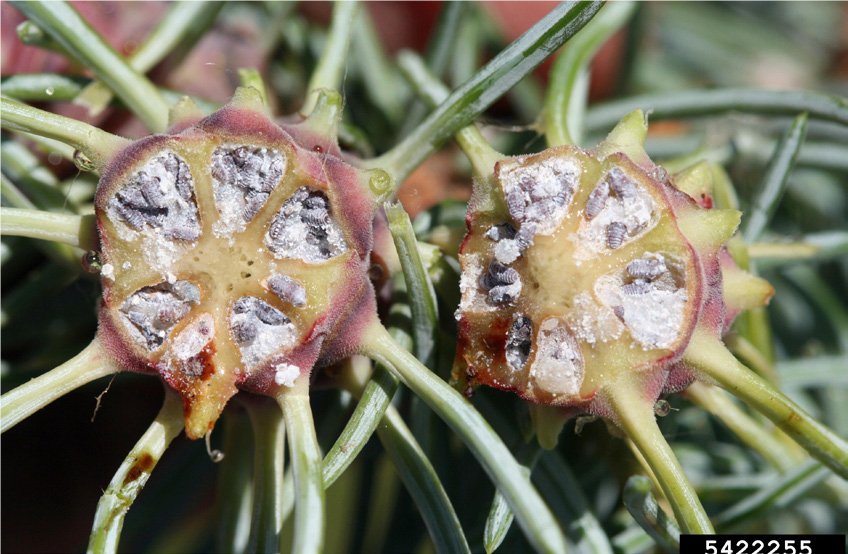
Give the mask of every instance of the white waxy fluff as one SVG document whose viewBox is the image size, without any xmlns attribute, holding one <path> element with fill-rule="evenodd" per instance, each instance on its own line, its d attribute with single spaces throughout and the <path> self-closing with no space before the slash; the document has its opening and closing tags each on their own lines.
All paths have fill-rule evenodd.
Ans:
<svg viewBox="0 0 848 554">
<path fill-rule="evenodd" d="M 584 377 L 584 360 L 578 342 L 572 335 L 562 317 L 549 317 L 544 320 L 539 328 L 536 341 L 536 352 L 533 364 L 530 369 L 530 375 L 540 388 L 555 395 L 578 396 Z"/>
<path fill-rule="evenodd" d="M 300 368 L 294 365 L 282 363 L 276 368 L 275 375 L 275 383 L 280 386 L 293 387 L 297 378 L 300 376 Z"/>
<path fill-rule="evenodd" d="M 341 228 L 334 220 L 329 200 L 325 194 L 310 187 L 300 187 L 283 205 L 274 217 L 265 236 L 265 243 L 269 250 L 278 258 L 297 259 L 309 263 L 319 263 L 340 255 L 348 250 Z"/>
</svg>

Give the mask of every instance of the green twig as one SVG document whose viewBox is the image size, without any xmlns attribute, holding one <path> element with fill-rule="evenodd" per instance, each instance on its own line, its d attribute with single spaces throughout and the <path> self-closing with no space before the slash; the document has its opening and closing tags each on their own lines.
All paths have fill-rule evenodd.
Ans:
<svg viewBox="0 0 848 554">
<path fill-rule="evenodd" d="M 90 345 L 69 361 L 0 396 L 0 432 L 5 432 L 30 415 L 69 392 L 101 377 L 116 373 L 121 370 L 104 352 L 99 338 L 95 338 Z"/>
<path fill-rule="evenodd" d="M 249 536 L 251 523 L 252 498 L 253 494 L 251 481 L 252 459 L 253 455 L 250 422 L 243 410 L 239 408 L 228 407 L 223 422 L 224 431 L 223 450 L 225 457 L 221 463 L 216 488 L 215 542 L 219 552 L 245 552 Z"/>
<path fill-rule="evenodd" d="M 680 530 L 674 521 L 659 506 L 651 491 L 653 485 L 649 478 L 635 474 L 629 478 L 625 486 L 623 494 L 623 503 L 633 518 L 665 552 L 677 552 L 680 547 Z"/>
<path fill-rule="evenodd" d="M 3 95 L 23 101 L 72 101 L 93 80 L 75 76 L 66 76 L 54 74 L 21 74 L 3 77 L 0 85 Z M 164 97 L 167 104 L 172 106 L 185 96 L 185 93 L 159 87 L 159 92 Z M 213 112 L 221 106 L 209 100 L 196 96 L 190 96 L 207 114 Z"/>
<path fill-rule="evenodd" d="M 188 53 L 191 47 L 205 35 L 224 3 L 216 1 L 180 1 L 172 3 L 170 9 L 127 61 L 130 67 L 143 75 L 151 70 L 163 59 L 170 54 L 175 54 L 176 59 Z M 91 115 L 97 115 L 112 101 L 113 93 L 107 85 L 100 81 L 93 81 L 75 99 L 75 103 L 87 107 Z"/>
<path fill-rule="evenodd" d="M 715 502 L 727 503 L 738 500 L 756 492 L 760 488 L 773 481 L 776 473 L 770 469 L 759 473 L 742 473 L 732 474 L 715 477 L 706 477 L 699 480 L 696 486 L 699 496 L 703 499 Z"/>
<path fill-rule="evenodd" d="M 398 380 L 384 368 L 378 366 L 371 378 L 365 386 L 356 409 L 334 445 L 324 458 L 323 467 L 324 487 L 328 488 L 344 471 L 361 451 L 379 424 L 398 386 Z"/>
<path fill-rule="evenodd" d="M 359 518 L 357 517 L 360 506 L 361 493 L 365 479 L 364 471 L 369 464 L 358 458 L 330 489 L 326 487 L 326 499 L 327 521 L 334 522 L 326 533 L 324 548 L 325 553 L 339 553 L 350 552 L 355 537 L 359 530 Z"/>
<path fill-rule="evenodd" d="M 39 150 L 48 155 L 48 158 L 52 160 L 51 154 L 56 153 L 67 161 L 75 162 L 74 157 L 77 151 L 71 146 L 56 140 L 24 132 L 17 132 L 18 135 L 33 142 L 37 146 Z M 91 171 L 98 176 L 99 171 L 95 169 Z"/>
<path fill-rule="evenodd" d="M 757 190 L 747 217 L 743 235 L 745 242 L 752 243 L 760 239 L 786 189 L 788 178 L 794 167 L 798 154 L 806 136 L 807 114 L 803 113 L 795 118 L 791 125 L 778 144 L 775 149 L 765 174 Z"/>
<path fill-rule="evenodd" d="M 65 269 L 78 273 L 83 271 L 80 260 L 83 253 L 78 249 L 68 245 L 47 240 L 41 240 L 36 243 L 36 247 L 51 259 L 61 264 Z M 33 202 L 3 174 L 0 178 L 0 187 L 3 203 L 32 212 Z M 5 234 L 3 230 L 2 221 L 0 221 L 0 234 Z M 11 208 L 0 208 L 0 216 L 4 211 Z M 4 303 L 8 300 L 8 296 L 4 296 Z"/>
<path fill-rule="evenodd" d="M 507 448 L 476 410 L 451 387 L 433 374 L 407 351 L 399 347 L 379 323 L 374 323 L 366 335 L 362 347 L 365 354 L 382 363 L 400 377 L 402 381 L 428 404 L 463 440 L 507 499 L 519 523 L 536 549 L 543 552 L 565 552 L 564 539 L 555 519 Z"/>
<path fill-rule="evenodd" d="M 567 537 L 578 546 L 578 551 L 596 554 L 612 554 L 612 547 L 606 533 L 583 492 L 583 485 L 560 454 L 555 451 L 545 451 L 539 461 L 539 466 L 532 477 L 541 490 L 545 491 L 544 495 L 555 512 L 565 524 Z"/>
<path fill-rule="evenodd" d="M 428 276 L 439 296 L 443 299 L 447 306 L 454 308 L 458 307 L 460 298 L 459 287 L 459 262 L 445 253 L 439 246 L 419 241 L 419 245 L 427 270 Z M 456 233 L 460 238 L 462 234 Z M 450 239 L 450 235 L 444 238 Z"/>
<path fill-rule="evenodd" d="M 411 322 L 410 329 L 413 340 L 413 352 L 416 358 L 434 371 L 437 371 L 436 363 L 439 347 L 439 322 L 437 302 L 433 285 L 425 268 L 415 234 L 408 216 L 402 206 L 398 203 L 394 205 L 386 204 L 385 210 L 404 278 L 406 293 L 406 299 L 411 311 Z M 410 410 L 411 424 L 415 435 L 422 444 L 423 450 L 427 455 L 432 455 L 433 449 L 432 443 L 434 416 L 421 399 L 417 397 L 412 399 Z"/>
<path fill-rule="evenodd" d="M 345 470 L 360 453 L 378 426 L 392 399 L 399 385 L 399 379 L 382 366 L 378 364 L 374 371 L 349 371 L 344 374 L 344 379 L 369 379 L 353 414 L 331 449 L 326 455 L 323 462 L 323 475 L 325 488 L 329 487 Z M 389 309 L 390 336 L 406 348 L 412 349 L 412 337 L 404 330 L 409 327 L 410 313 L 409 307 L 395 296 L 395 301 Z M 351 368 L 361 367 L 356 363 L 356 358 L 351 358 Z M 363 386 L 360 382 L 354 386 L 359 389 Z M 291 509 L 287 504 L 283 509 L 287 511 Z"/>
<path fill-rule="evenodd" d="M 144 486 L 153 470 L 170 443 L 184 429 L 184 421 L 181 398 L 175 391 L 166 386 L 164 403 L 155 420 L 133 448 L 121 465 L 98 503 L 87 553 L 116 553 L 125 515 Z"/>
<path fill-rule="evenodd" d="M 454 509 L 430 461 L 395 408 L 390 406 L 377 430 L 384 447 L 392 459 L 399 474 L 420 512 L 438 552 L 447 553 L 470 552 L 467 542 Z"/>
<path fill-rule="evenodd" d="M 662 494 L 665 500 L 665 493 L 662 486 L 652 468 L 643 454 L 632 440 L 628 438 L 626 441 L 628 447 L 636 459 L 637 463 L 645 474 L 652 482 L 655 490 Z"/>
<path fill-rule="evenodd" d="M 461 1 L 446 1 L 443 5 L 426 50 L 425 57 L 427 66 L 436 76 L 442 76 L 455 52 L 456 37 L 461 23 L 468 11 L 467 4 Z"/>
<path fill-rule="evenodd" d="M 95 231 L 96 219 L 94 215 L 83 216 L 71 214 L 62 214 L 37 210 L 10 208 L 0 208 L 0 233 L 4 236 L 24 236 L 44 240 L 58 242 L 88 250 L 94 248 L 96 244 L 96 235 Z"/>
<path fill-rule="evenodd" d="M 484 547 L 487 554 L 491 554 L 500 546 L 511 526 L 514 519 L 514 515 L 502 493 L 496 490 L 486 521 L 484 529 Z M 533 441 L 522 445 L 517 453 L 516 458 L 523 467 L 528 478 L 542 451 L 537 441 Z"/>
<path fill-rule="evenodd" d="M 308 384 L 301 379 L 292 389 L 283 391 L 278 395 L 277 400 L 282 410 L 287 432 L 294 481 L 295 499 L 295 531 L 292 552 L 299 554 L 321 552 L 323 543 L 325 526 L 324 511 L 324 490 L 321 467 L 322 458 L 315 431 L 309 399 Z"/>
<path fill-rule="evenodd" d="M 34 73 L 30 74 L 20 74 L 3 77 L 1 87 L 3 95 L 26 101 L 38 101 L 42 102 L 53 101 L 69 101 L 76 97 L 86 84 L 91 82 L 90 79 L 80 77 L 46 73 Z"/>
<path fill-rule="evenodd" d="M 374 23 L 367 9 L 360 9 L 355 19 L 353 30 L 352 46 L 356 51 L 357 55 L 351 61 L 356 64 L 362 76 L 365 93 L 394 126 L 399 124 L 404 115 L 403 97 L 408 96 L 408 91 L 401 88 L 402 84 L 396 70 L 389 60 L 381 43 L 379 34 L 375 28 Z"/>
<path fill-rule="evenodd" d="M 253 503 L 249 537 L 245 552 L 250 553 L 278 552 L 280 545 L 280 534 L 282 527 L 282 504 L 284 455 L 285 451 L 285 426 L 280 408 L 262 398 L 249 400 L 244 402 L 253 430 L 254 444 Z"/>
<path fill-rule="evenodd" d="M 816 257 L 822 250 L 820 247 L 808 242 L 802 241 L 793 241 L 791 242 L 764 242 L 754 243 L 747 245 L 749 257 L 755 260 L 764 259 L 774 259 L 788 261 L 808 260 Z M 848 245 L 848 233 L 839 233 L 844 235 L 845 244 Z M 838 252 L 839 255 L 844 252 Z"/>
<path fill-rule="evenodd" d="M 623 554 L 640 554 L 655 553 L 656 542 L 639 526 L 632 526 L 611 537 L 611 543 L 615 546 L 616 552 Z"/>
<path fill-rule="evenodd" d="M 0 117 L 3 129 L 34 134 L 61 141 L 80 151 L 92 161 L 98 169 L 106 165 L 116 151 L 128 143 L 126 139 L 108 133 L 86 123 L 40 110 L 4 97 L 2 101 L 2 111 Z"/>
<path fill-rule="evenodd" d="M 702 374 L 705 380 L 714 382 L 773 421 L 776 425 L 812 455 L 844 478 L 848 478 L 848 442 L 812 417 L 767 381 L 740 363 L 718 340 L 699 331 L 694 334 L 686 351 L 684 358 L 692 367 Z"/>
<path fill-rule="evenodd" d="M 12 186 L 18 187 L 27 195 L 18 201 L 9 202 L 12 207 L 21 208 L 38 209 L 61 212 L 65 211 L 74 212 L 76 207 L 74 203 L 67 203 L 64 193 L 60 190 L 58 180 L 52 172 L 42 165 L 38 157 L 34 154 L 24 145 L 19 142 L 11 140 L 3 140 L 0 150 L 0 157 L 3 177 L 13 182 Z"/>
<path fill-rule="evenodd" d="M 468 4 L 461 1 L 454 0 L 444 2 L 430 38 L 425 55 L 426 65 L 433 74 L 439 77 L 443 77 L 449 61 L 456 49 L 459 28 L 467 11 Z M 414 99 L 408 110 L 408 114 L 399 133 L 399 137 L 405 137 L 418 125 L 427 113 L 428 108 L 420 99 Z"/>
<path fill-rule="evenodd" d="M 377 431 L 383 445 L 392 460 L 399 475 L 417 506 L 439 552 L 469 552 L 469 548 L 454 509 L 430 461 L 395 408 L 389 405 L 383 416 Z M 344 381 L 345 388 L 356 397 L 360 397 L 364 391 L 364 376 L 349 375 Z M 385 369 L 378 366 L 378 372 L 388 373 Z M 352 373 L 357 368 L 351 367 Z"/>
<path fill-rule="evenodd" d="M 318 99 L 318 91 L 322 89 L 332 89 L 337 90 L 341 87 L 347 57 L 349 50 L 348 46 L 356 12 L 359 7 L 358 3 L 354 1 L 338 1 L 334 3 L 332 20 L 328 35 L 320 58 L 307 86 L 307 97 L 300 111 L 302 115 L 308 116 L 315 107 Z"/>
<path fill-rule="evenodd" d="M 386 539 L 391 529 L 393 517 L 397 510 L 397 502 L 400 482 L 393 463 L 387 454 L 380 455 L 374 464 L 371 495 L 368 504 L 368 510 L 360 552 L 381 552 L 385 550 Z"/>
<path fill-rule="evenodd" d="M 19 39 L 24 45 L 40 48 L 54 52 L 64 56 L 68 55 L 67 51 L 57 42 L 51 37 L 45 33 L 43 29 L 33 22 L 27 20 L 19 24 L 15 31 Z"/>
<path fill-rule="evenodd" d="M 628 113 L 636 109 L 651 110 L 651 120 L 658 120 L 708 116 L 733 111 L 767 115 L 797 116 L 800 112 L 807 112 L 809 117 L 848 125 L 848 100 L 838 97 L 810 91 L 788 91 L 754 88 L 719 88 L 710 90 L 704 89 L 687 90 L 631 97 L 594 106 L 587 113 L 587 129 L 591 132 L 606 132 L 620 120 L 621 114 Z"/>
<path fill-rule="evenodd" d="M 588 96 L 590 62 L 597 52 L 631 17 L 635 10 L 635 2 L 620 1 L 608 3 L 586 27 L 577 35 L 559 55 L 552 69 L 545 102 L 544 126 L 548 147 L 567 144 L 576 145 L 582 143 L 586 104 Z"/>
<path fill-rule="evenodd" d="M 225 3 L 217 1 L 178 1 L 171 4 L 169 10 L 132 55 L 129 62 L 132 67 L 141 73 L 145 73 L 152 69 L 167 56 L 174 58 L 174 63 L 179 62 L 207 33 Z"/>
<path fill-rule="evenodd" d="M 514 515 L 502 494 L 496 491 L 486 521 L 484 529 L 484 548 L 487 554 L 494 552 L 502 543 L 514 520 Z"/>
<path fill-rule="evenodd" d="M 626 383 L 617 383 L 618 386 L 612 387 L 608 390 L 608 398 L 616 415 L 616 423 L 628 436 L 645 459 L 660 485 L 664 494 L 671 505 L 678 522 L 685 533 L 704 534 L 713 534 L 713 528 L 705 511 L 691 484 L 682 469 L 679 462 L 659 429 L 654 414 L 653 403 L 640 396 L 639 388 Z"/>
<path fill-rule="evenodd" d="M 732 530 L 753 519 L 764 515 L 772 509 L 789 507 L 805 492 L 825 479 L 831 473 L 816 460 L 808 460 L 785 474 L 772 480 L 758 492 L 748 497 L 719 514 L 715 519 L 717 527 L 724 531 Z"/>
<path fill-rule="evenodd" d="M 601 6 L 600 2 L 564 2 L 505 49 L 464 84 L 456 90 L 405 139 L 385 154 L 377 158 L 364 162 L 366 166 L 383 168 L 394 175 L 398 187 L 414 169 L 443 143 L 472 121 L 521 79 L 545 60 L 549 54 L 577 33 L 591 19 Z"/>
<path fill-rule="evenodd" d="M 59 43 L 74 58 L 88 68 L 115 93 L 134 114 L 153 132 L 163 132 L 167 126 L 168 106 L 156 87 L 145 77 L 133 69 L 79 14 L 71 5 L 65 2 L 16 1 L 11 3 L 20 11 Z"/>
<path fill-rule="evenodd" d="M 751 417 L 735 403 L 726 392 L 712 385 L 704 383 L 695 383 L 684 391 L 685 396 L 689 398 L 721 421 L 744 443 L 756 452 L 775 468 L 782 471 L 791 467 L 798 461 L 794 453 L 790 451 L 767 429 Z"/>
<path fill-rule="evenodd" d="M 802 387 L 819 387 L 844 386 L 848 385 L 848 374 L 845 370 L 848 365 L 848 354 L 828 356 L 817 356 L 813 358 L 803 358 L 781 361 L 776 367 L 777 374 L 784 386 L 793 388 Z"/>
<path fill-rule="evenodd" d="M 422 59 L 411 51 L 402 51 L 398 56 L 398 62 L 404 75 L 414 87 L 417 95 L 424 99 L 427 104 L 434 107 L 449 97 L 449 89 L 427 68 Z M 492 148 L 475 125 L 471 124 L 457 131 L 456 140 L 471 162 L 475 175 L 483 179 L 493 174 L 495 163 L 504 156 Z"/>
<path fill-rule="evenodd" d="M 400 203 L 384 205 L 389 226 L 400 261 L 406 283 L 409 302 L 412 314 L 412 334 L 414 342 L 414 355 L 427 366 L 434 367 L 437 346 L 436 342 L 437 336 L 436 331 L 439 327 L 437 301 L 433 287 L 423 263 L 411 222 L 408 215 Z"/>
<path fill-rule="evenodd" d="M 811 233 L 793 241 L 758 242 L 747 245 L 748 255 L 752 260 L 756 260 L 758 269 L 772 268 L 812 259 L 821 260 L 836 258 L 848 254 L 848 232 L 835 230 L 818 233 Z"/>
</svg>

